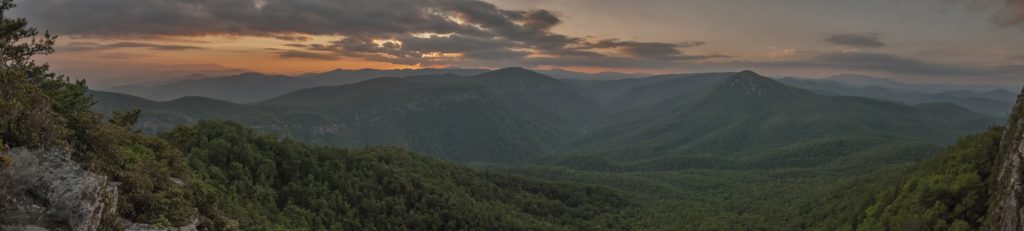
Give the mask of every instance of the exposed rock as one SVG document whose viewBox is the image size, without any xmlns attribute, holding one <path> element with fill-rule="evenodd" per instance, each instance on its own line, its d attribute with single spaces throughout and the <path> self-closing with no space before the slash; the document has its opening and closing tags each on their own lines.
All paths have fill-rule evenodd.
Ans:
<svg viewBox="0 0 1024 231">
<path fill-rule="evenodd" d="M 0 225 L 6 230 L 79 230 L 90 231 L 98 228 L 104 215 L 115 214 L 117 195 L 116 185 L 108 181 L 105 176 L 98 175 L 85 170 L 72 161 L 67 153 L 59 151 L 31 151 L 24 149 L 15 149 L 5 154 L 11 159 L 12 165 L 0 170 L 0 198 L 3 206 L 0 210 Z"/>
<path fill-rule="evenodd" d="M 996 230 L 1022 230 L 1024 222 L 1024 181 L 1024 162 L 1024 115 L 1024 92 L 1019 96 L 1002 139 L 997 165 L 998 180 L 993 191 L 996 200 L 989 213 L 992 227 Z"/>
<path fill-rule="evenodd" d="M 47 229 L 42 227 L 31 225 L 27 225 L 23 226 L 0 226 L 0 230 L 7 231 L 50 231 Z"/>
<path fill-rule="evenodd" d="M 171 177 L 167 180 L 169 180 L 173 183 L 179 186 L 185 186 L 185 183 L 181 180 L 177 178 Z"/>
</svg>

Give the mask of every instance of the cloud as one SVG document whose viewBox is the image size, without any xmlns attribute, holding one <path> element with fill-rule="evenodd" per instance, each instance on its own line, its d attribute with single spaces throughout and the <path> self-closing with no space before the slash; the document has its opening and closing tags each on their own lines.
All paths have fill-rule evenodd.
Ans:
<svg viewBox="0 0 1024 231">
<path fill-rule="evenodd" d="M 1002 0 L 1004 4 L 997 4 L 998 0 L 942 0 L 946 2 L 969 1 L 967 8 L 973 11 L 979 11 L 990 8 L 997 5 L 996 11 L 990 16 L 990 20 L 996 25 L 1002 27 L 1022 26 L 1024 30 L 1024 0 Z"/>
<path fill-rule="evenodd" d="M 29 17 L 38 27 L 73 36 L 108 38 L 175 37 L 210 35 L 261 36 L 291 42 L 290 47 L 300 49 L 279 53 L 281 58 L 307 58 L 324 59 L 342 56 L 402 64 L 458 64 L 502 61 L 503 65 L 519 65 L 533 62 L 525 59 L 540 57 L 607 60 L 613 59 L 663 60 L 678 61 L 709 59 L 726 57 L 722 55 L 687 55 L 681 49 L 702 45 L 703 42 L 672 43 L 627 41 L 611 38 L 600 39 L 596 41 L 557 33 L 551 30 L 563 22 L 555 12 L 542 9 L 524 10 L 502 9 L 493 4 L 478 0 L 250 0 L 34 0 L 21 2 L 14 15 Z M 340 40 L 319 44 L 304 44 L 316 35 L 342 36 Z M 145 48 L 161 50 L 189 49 L 185 47 L 152 47 Z"/>
<path fill-rule="evenodd" d="M 120 42 L 104 44 L 85 42 L 77 42 L 75 43 L 71 43 L 65 46 L 59 47 L 56 49 L 66 52 L 82 52 L 87 51 L 110 50 L 126 48 L 137 48 L 161 51 L 171 51 L 194 50 L 203 50 L 203 47 L 178 45 L 155 44 L 151 43 L 129 42 Z"/>
<path fill-rule="evenodd" d="M 992 16 L 992 21 L 998 25 L 1003 26 L 1009 26 L 1024 25 L 1024 0 L 1006 0 L 1005 4 Z"/>
<path fill-rule="evenodd" d="M 846 70 L 871 71 L 885 72 L 894 74 L 924 76 L 951 77 L 1018 77 L 1024 73 L 1024 65 L 977 66 L 934 63 L 887 54 L 856 52 L 836 52 L 821 54 L 804 60 L 754 63 L 748 65 L 767 67 L 793 67 L 816 68 L 828 68 Z"/>
<path fill-rule="evenodd" d="M 291 35 L 279 34 L 277 35 L 273 35 L 272 37 L 279 40 L 294 42 L 304 42 L 312 40 L 312 38 L 308 36 L 298 35 Z"/>
<path fill-rule="evenodd" d="M 622 41 L 615 39 L 607 39 L 591 43 L 587 43 L 581 48 L 592 49 L 600 49 L 604 48 L 617 49 L 618 52 L 632 57 L 649 59 L 668 60 L 683 60 L 702 59 L 723 57 L 725 56 L 695 56 L 685 55 L 678 49 L 700 46 L 705 44 L 705 42 L 699 41 L 694 42 L 676 43 L 648 42 Z"/>
<path fill-rule="evenodd" d="M 824 41 L 838 45 L 842 45 L 847 46 L 863 48 L 873 48 L 882 47 L 886 45 L 880 41 L 880 35 L 875 33 L 861 33 L 859 34 L 839 34 L 828 36 Z"/>
<path fill-rule="evenodd" d="M 312 52 L 300 51 L 289 50 L 287 51 L 282 51 L 277 54 L 283 58 L 294 58 L 307 59 L 324 60 L 331 61 L 340 59 L 340 57 L 336 55 L 332 54 L 328 54 Z"/>
</svg>

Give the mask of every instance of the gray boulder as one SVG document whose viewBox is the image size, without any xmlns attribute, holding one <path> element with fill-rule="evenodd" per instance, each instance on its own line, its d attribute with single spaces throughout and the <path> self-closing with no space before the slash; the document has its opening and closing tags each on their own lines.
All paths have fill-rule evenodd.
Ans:
<svg viewBox="0 0 1024 231">
<path fill-rule="evenodd" d="M 65 151 L 35 151 L 18 148 L 4 154 L 12 161 L 10 166 L 0 168 L 0 227 L 4 230 L 62 230 L 89 231 L 96 230 L 105 216 L 116 216 L 117 186 L 106 177 L 87 171 L 74 162 Z"/>
</svg>

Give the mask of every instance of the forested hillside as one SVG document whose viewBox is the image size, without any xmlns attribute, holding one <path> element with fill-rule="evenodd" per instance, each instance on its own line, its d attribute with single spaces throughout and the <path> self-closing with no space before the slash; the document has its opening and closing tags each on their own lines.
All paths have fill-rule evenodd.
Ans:
<svg viewBox="0 0 1024 231">
<path fill-rule="evenodd" d="M 143 115 L 138 126 L 149 134 L 167 130 L 177 125 L 212 119 L 230 119 L 257 129 L 308 142 L 343 147 L 361 147 L 367 145 L 393 145 L 407 148 L 443 159 L 467 162 L 514 162 L 540 155 L 545 155 L 583 133 L 584 126 L 599 114 L 600 106 L 586 98 L 568 84 L 553 78 L 519 68 L 509 68 L 471 76 L 439 75 L 399 78 L 381 78 L 350 85 L 305 89 L 262 102 L 245 105 L 198 97 L 188 97 L 166 102 L 155 102 L 124 95 L 98 92 L 93 94 L 99 99 L 98 110 L 105 111 L 143 109 Z"/>
<path fill-rule="evenodd" d="M 336 149 L 300 143 L 261 134 L 231 122 L 203 122 L 196 125 L 180 127 L 160 136 L 185 153 L 195 178 L 206 183 L 205 193 L 218 199 L 212 206 L 222 215 L 232 218 L 245 230 L 299 229 L 304 230 L 613 230 L 634 229 L 637 207 L 632 201 L 606 189 L 589 186 L 547 183 L 489 173 L 482 173 L 434 160 L 397 148 L 377 147 L 355 150 Z"/>
<path fill-rule="evenodd" d="M 909 143 L 938 144 L 951 141 L 962 134 L 980 130 L 989 125 L 996 123 L 994 118 L 970 112 L 951 105 L 925 105 L 913 107 L 893 103 L 850 97 L 829 97 L 790 87 L 752 72 L 741 72 L 716 85 L 704 96 L 696 100 L 684 95 L 666 100 L 655 106 L 637 109 L 616 115 L 615 120 L 594 126 L 588 134 L 575 142 L 569 151 L 581 155 L 602 156 L 614 159 L 632 161 L 662 157 L 661 164 L 679 157 L 703 155 L 713 158 L 744 158 L 753 162 L 777 166 L 810 165 L 823 164 L 859 149 L 905 141 Z M 678 101 L 691 101 L 688 105 Z M 741 167 L 758 167 L 746 165 Z"/>
<path fill-rule="evenodd" d="M 997 166 L 995 161 L 1000 154 L 999 145 L 1005 129 L 996 127 L 986 132 L 967 136 L 935 157 L 910 168 L 866 175 L 856 180 L 842 184 L 830 191 L 830 195 L 807 201 L 801 210 L 805 214 L 803 222 L 806 228 L 833 230 L 990 230 L 994 227 L 990 221 L 989 209 L 994 198 Z"/>
<path fill-rule="evenodd" d="M 444 159 L 465 162 L 514 162 L 566 153 L 621 158 L 632 160 L 698 154 L 729 153 L 734 156 L 751 156 L 753 162 L 801 150 L 825 150 L 848 146 L 859 149 L 896 140 L 932 144 L 945 144 L 968 132 L 979 131 L 996 122 L 995 117 L 978 114 L 951 104 L 932 104 L 912 106 L 853 97 L 829 97 L 786 86 L 759 75 L 751 87 L 781 95 L 749 95 L 728 90 L 744 86 L 722 87 L 733 73 L 714 73 L 594 82 L 567 82 L 520 68 L 509 68 L 475 76 L 439 75 L 376 79 L 350 85 L 305 89 L 254 104 L 238 104 L 197 97 L 188 97 L 166 102 L 155 102 L 125 95 L 95 92 L 101 111 L 144 109 L 139 128 L 150 134 L 197 121 L 211 119 L 230 119 L 257 129 L 304 141 L 340 147 L 356 147 L 382 144 L 404 147 Z M 838 155 L 787 157 L 789 162 L 821 162 Z"/>
<path fill-rule="evenodd" d="M 850 213 L 827 210 L 843 220 L 808 220 L 808 205 L 861 181 L 862 177 L 899 178 L 894 174 L 935 155 L 963 134 L 980 131 L 997 122 L 995 117 L 973 112 L 953 104 L 909 105 L 855 97 L 826 96 L 795 88 L 752 72 L 699 74 L 609 81 L 605 83 L 562 81 L 519 68 L 510 68 L 473 76 L 440 75 L 376 79 L 350 85 L 306 89 L 254 104 L 239 104 L 191 96 L 168 102 L 155 102 L 123 95 L 95 92 L 103 110 L 145 109 L 137 127 L 150 132 L 166 131 L 176 125 L 212 119 L 231 119 L 258 130 L 305 141 L 343 147 L 383 144 L 403 146 L 445 159 L 478 163 L 481 168 L 539 179 L 595 185 L 617 189 L 638 205 L 640 215 L 634 225 L 659 230 L 717 230 L 740 229 L 777 230 L 848 226 L 855 227 L 866 220 Z M 863 199 L 837 199 L 830 204 L 859 210 Z M 859 194 L 841 197 L 850 198 L 878 193 L 867 188 Z M 310 217 L 330 216 L 314 212 Z M 264 207 L 250 211 L 273 211 Z"/>
</svg>

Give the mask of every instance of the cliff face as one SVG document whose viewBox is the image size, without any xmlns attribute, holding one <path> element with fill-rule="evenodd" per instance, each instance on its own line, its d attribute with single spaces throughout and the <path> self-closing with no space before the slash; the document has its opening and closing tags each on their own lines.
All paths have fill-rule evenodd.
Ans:
<svg viewBox="0 0 1024 231">
<path fill-rule="evenodd" d="M 116 216 L 117 186 L 105 177 L 86 171 L 73 162 L 66 153 L 55 151 L 31 151 L 24 149 L 16 149 L 5 154 L 12 160 L 11 166 L 0 169 L 0 230 L 30 230 L 34 228 L 38 230 L 96 230 L 105 216 Z"/>
<path fill-rule="evenodd" d="M 994 187 L 994 198 L 989 214 L 991 225 L 994 230 L 1022 230 L 1024 222 L 1024 177 L 1024 143 L 1024 91 L 1018 97 L 1001 142 L 1000 152 L 996 165 L 998 178 Z"/>
</svg>

